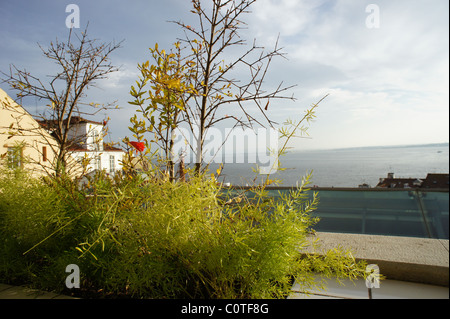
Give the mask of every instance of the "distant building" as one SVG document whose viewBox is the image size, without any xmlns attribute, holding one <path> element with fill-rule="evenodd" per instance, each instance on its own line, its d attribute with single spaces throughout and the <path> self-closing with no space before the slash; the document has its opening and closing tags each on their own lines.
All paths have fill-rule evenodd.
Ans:
<svg viewBox="0 0 450 319">
<path fill-rule="evenodd" d="M 387 178 L 380 178 L 380 180 L 376 187 L 377 188 L 394 188 L 398 189 L 419 188 L 427 188 L 442 189 L 449 188 L 449 174 L 428 174 L 425 179 L 413 178 L 396 178 L 393 173 L 388 173 Z"/>
<path fill-rule="evenodd" d="M 72 116 L 70 122 L 70 126 L 68 134 L 68 139 L 71 143 L 69 150 L 70 155 L 81 164 L 86 165 L 86 172 L 89 173 L 98 170 L 104 170 L 109 174 L 113 175 L 118 171 L 122 171 L 122 164 L 123 156 L 125 153 L 123 150 L 104 143 L 105 127 L 106 123 L 89 120 L 76 116 Z M 49 121 L 40 121 L 41 125 L 48 128 L 53 127 Z"/>
<path fill-rule="evenodd" d="M 428 174 L 424 181 L 423 182 L 421 188 L 427 188 L 425 189 L 432 188 L 438 188 L 442 189 L 449 188 L 449 174 Z"/>
</svg>

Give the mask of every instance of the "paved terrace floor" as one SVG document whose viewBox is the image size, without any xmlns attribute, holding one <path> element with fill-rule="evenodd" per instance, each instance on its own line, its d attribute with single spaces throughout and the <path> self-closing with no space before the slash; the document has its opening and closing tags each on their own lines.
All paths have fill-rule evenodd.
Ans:
<svg viewBox="0 0 450 319">
<path fill-rule="evenodd" d="M 46 292 L 34 289 L 29 288 L 24 286 L 13 286 L 0 283 L 0 299 L 77 299 L 70 296 L 61 295 L 50 292 Z"/>
<path fill-rule="evenodd" d="M 371 299 L 449 299 L 449 288 L 445 287 L 392 280 L 383 280 L 380 284 L 379 288 L 372 288 Z M 327 291 L 314 290 L 307 294 L 298 291 L 298 284 L 293 285 L 293 294 L 287 299 L 369 299 L 369 293 L 364 280 L 359 280 L 355 281 L 345 280 L 340 284 L 332 279 L 326 279 Z M 316 280 L 322 279 L 317 276 Z"/>
</svg>

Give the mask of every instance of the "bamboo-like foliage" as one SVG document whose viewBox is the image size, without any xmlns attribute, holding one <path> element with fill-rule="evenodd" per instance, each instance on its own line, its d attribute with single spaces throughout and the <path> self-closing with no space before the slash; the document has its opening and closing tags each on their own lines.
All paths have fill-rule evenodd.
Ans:
<svg viewBox="0 0 450 319">
<path fill-rule="evenodd" d="M 318 194 L 308 188 L 310 175 L 306 176 L 301 184 L 287 193 L 268 195 L 267 182 L 243 191 L 223 188 L 214 177 L 192 174 L 187 182 L 161 178 L 160 167 L 149 164 L 144 174 L 128 171 L 111 179 L 100 173 L 81 186 L 65 178 L 49 180 L 45 183 L 37 181 L 30 182 L 26 176 L 13 176 L 7 170 L 0 180 L 0 241 L 6 254 L 0 255 L 0 278 L 15 278 L 42 288 L 63 291 L 61 284 L 66 274 L 62 271 L 69 264 L 77 264 L 83 272 L 83 290 L 78 292 L 84 297 L 189 298 L 287 298 L 295 281 L 300 290 L 306 293 L 315 288 L 325 288 L 322 282 L 315 282 L 316 273 L 330 277 L 354 279 L 365 276 L 365 263 L 356 261 L 346 249 L 335 249 L 320 255 L 313 253 L 318 240 L 311 239 L 317 219 L 313 213 L 318 203 Z M 285 128 L 286 141 L 281 150 L 286 150 L 289 139 L 305 130 L 300 123 L 313 119 L 316 102 L 306 113 L 304 118 Z M 22 226 L 27 223 L 29 206 L 33 206 L 32 225 Z"/>
<path fill-rule="evenodd" d="M 261 124 L 245 105 L 252 102 L 259 108 L 269 125 L 273 124 L 264 113 L 274 98 L 293 98 L 283 95 L 288 88 L 281 85 L 271 92 L 264 91 L 263 83 L 273 58 L 283 55 L 277 45 L 273 51 L 265 52 L 255 44 L 236 60 L 225 62 L 222 57 L 228 49 L 245 44 L 237 34 L 243 24 L 241 18 L 256 0 L 213 0 L 209 11 L 200 0 L 193 0 L 193 13 L 199 17 L 198 29 L 177 21 L 186 32 L 186 38 L 171 51 L 150 49 L 154 65 L 148 61 L 139 65 L 141 76 L 131 90 L 132 104 L 138 107 L 142 117 L 132 116 L 130 128 L 136 139 L 143 141 L 145 132 L 152 132 L 154 138 L 146 143 L 157 142 L 165 152 L 166 166 L 155 164 L 149 147 L 138 157 L 144 172 L 137 170 L 131 152 L 124 159 L 125 172 L 108 179 L 103 172 L 87 178 L 88 182 L 81 185 L 63 175 L 54 179 L 32 180 L 25 174 L 0 172 L 0 277 L 4 282 L 25 283 L 40 288 L 69 293 L 62 284 L 66 276 L 65 266 L 76 263 L 82 272 L 80 297 L 190 298 L 287 298 L 295 280 L 303 292 L 321 285 L 314 280 L 316 273 L 350 279 L 364 276 L 364 263 L 357 262 L 347 250 L 332 250 L 321 256 L 308 252 L 316 219 L 313 214 L 318 202 L 318 194 L 308 189 L 309 176 L 288 194 L 269 195 L 267 185 L 274 183 L 270 179 L 245 191 L 226 189 L 219 184 L 214 174 L 209 178 L 201 169 L 204 138 L 207 130 L 221 121 L 232 118 L 236 125 L 249 126 Z M 67 110 L 76 110 L 80 99 L 88 85 L 115 70 L 105 61 L 116 46 L 102 46 L 96 49 L 83 35 L 79 40 L 88 46 L 86 55 L 63 44 L 53 46 L 46 52 L 65 68 L 46 88 L 39 80 L 19 72 L 19 81 L 10 82 L 26 95 L 39 96 L 53 102 L 52 109 L 63 118 Z M 174 179 L 172 158 L 173 132 L 182 119 L 186 122 L 194 133 L 199 126 L 197 142 L 197 164 L 187 182 Z M 286 140 L 278 151 L 278 156 L 287 150 L 288 141 L 298 133 L 306 133 L 305 124 L 312 120 L 319 101 L 310 108 L 299 122 L 289 121 L 280 133 Z M 220 116 L 219 110 L 230 103 L 238 105 L 244 116 Z M 247 84 L 232 78 L 232 69 L 246 67 L 251 77 Z M 53 85 L 58 79 L 67 84 L 64 93 L 58 95 Z M 90 81 L 82 83 L 76 70 L 82 70 Z M 182 44 L 191 53 L 182 56 Z M 68 49 L 69 57 L 64 58 L 63 48 Z M 39 85 L 31 86 L 31 80 L 36 80 Z M 169 171 L 169 179 L 161 171 Z"/>
<path fill-rule="evenodd" d="M 74 292 L 85 298 L 259 298 L 287 298 L 295 281 L 304 292 L 322 285 L 313 279 L 316 273 L 331 277 L 355 279 L 364 276 L 364 263 L 358 263 L 345 249 L 329 251 L 324 256 L 308 252 L 307 248 L 311 246 L 311 230 L 317 221 L 312 214 L 317 204 L 317 195 L 309 196 L 306 177 L 303 185 L 281 196 L 269 196 L 266 189 L 256 188 L 240 196 L 238 201 L 233 192 L 220 188 L 214 180 L 195 175 L 187 182 L 175 182 L 153 178 L 117 176 L 112 180 L 100 174 L 94 177 L 82 189 L 68 179 L 41 181 L 3 171 L 0 183 L 0 278 L 2 282 L 11 282 L 66 293 L 73 293 L 64 287 L 65 269 L 68 264 L 77 264 L 81 271 L 81 288 Z"/>
</svg>

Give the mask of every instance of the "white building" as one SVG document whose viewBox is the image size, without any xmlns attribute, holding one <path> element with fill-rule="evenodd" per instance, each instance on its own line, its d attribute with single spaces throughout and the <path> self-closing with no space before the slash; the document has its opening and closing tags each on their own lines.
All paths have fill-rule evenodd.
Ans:
<svg viewBox="0 0 450 319">
<path fill-rule="evenodd" d="M 118 171 L 122 171 L 122 163 L 124 152 L 123 150 L 104 143 L 104 137 L 106 133 L 105 127 L 106 123 L 89 120 L 76 116 L 71 116 L 69 129 L 67 138 L 71 145 L 68 149 L 70 156 L 76 160 L 86 168 L 84 173 L 90 173 L 96 170 L 103 170 L 107 173 L 113 175 Z M 40 121 L 42 126 L 47 127 L 48 121 Z"/>
<path fill-rule="evenodd" d="M 71 156 L 73 157 L 81 163 L 87 164 L 87 173 L 91 172 L 95 170 L 104 170 L 109 174 L 113 175 L 118 171 L 122 171 L 122 164 L 123 156 L 125 153 L 123 150 L 104 143 L 105 129 L 106 123 L 92 121 L 79 117 L 72 117 L 70 127 L 68 134 L 68 138 L 73 144 L 70 150 Z"/>
</svg>

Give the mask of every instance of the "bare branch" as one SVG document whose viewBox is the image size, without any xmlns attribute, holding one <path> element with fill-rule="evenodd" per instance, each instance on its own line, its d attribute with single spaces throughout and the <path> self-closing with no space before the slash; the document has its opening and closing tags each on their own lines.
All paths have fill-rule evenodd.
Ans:
<svg viewBox="0 0 450 319">
<path fill-rule="evenodd" d="M 81 114 L 80 105 L 86 105 L 82 101 L 86 96 L 86 91 L 99 80 L 107 78 L 109 74 L 119 70 L 111 64 L 109 58 L 112 52 L 121 47 L 121 43 L 98 43 L 94 40 L 88 38 L 87 28 L 80 34 L 73 34 L 71 29 L 66 42 L 57 41 L 51 42 L 48 48 L 43 48 L 40 44 L 39 46 L 44 56 L 55 63 L 59 70 L 56 74 L 51 75 L 48 83 L 44 84 L 42 80 L 26 71 L 11 65 L 9 75 L 1 71 L 2 79 L 18 92 L 17 97 L 21 98 L 29 96 L 48 101 L 49 119 L 49 127 L 59 144 L 58 160 L 64 168 L 69 146 L 68 135 L 72 116 Z M 101 109 L 108 108 L 108 104 Z"/>
<path fill-rule="evenodd" d="M 192 0 L 193 8 L 191 12 L 198 16 L 198 29 L 180 22 L 174 22 L 184 30 L 185 36 L 182 40 L 192 52 L 187 58 L 194 60 L 196 76 L 193 80 L 197 91 L 202 93 L 191 97 L 191 103 L 187 104 L 184 113 L 185 119 L 192 128 L 191 123 L 198 123 L 200 128 L 200 141 L 197 151 L 198 155 L 203 153 L 203 140 L 209 127 L 227 119 L 232 119 L 240 126 L 251 127 L 255 124 L 265 126 L 250 113 L 248 107 L 244 107 L 244 102 L 255 104 L 266 121 L 271 127 L 273 123 L 266 114 L 267 109 L 272 99 L 280 99 L 295 100 L 292 95 L 285 95 L 285 93 L 295 86 L 284 86 L 282 82 L 273 90 L 265 91 L 263 87 L 270 67 L 274 58 L 286 56 L 278 46 L 278 38 L 273 49 L 266 52 L 264 48 L 256 45 L 256 40 L 244 53 L 227 64 L 223 59 L 230 48 L 245 45 L 246 41 L 239 37 L 239 30 L 246 25 L 242 19 L 243 15 L 250 12 L 250 7 L 257 0 L 213 0 L 209 12 L 203 7 L 204 2 L 200 0 Z M 217 111 L 226 104 L 234 104 L 238 106 L 244 116 L 217 116 Z M 248 69 L 249 78 L 242 83 L 231 76 L 233 70 L 241 69 L 243 67 Z"/>
</svg>

